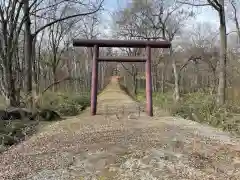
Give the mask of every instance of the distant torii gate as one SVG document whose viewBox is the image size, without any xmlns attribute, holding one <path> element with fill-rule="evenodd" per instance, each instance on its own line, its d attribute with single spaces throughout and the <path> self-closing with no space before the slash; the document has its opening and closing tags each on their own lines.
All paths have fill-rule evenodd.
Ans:
<svg viewBox="0 0 240 180">
<path fill-rule="evenodd" d="M 161 41 L 127 40 L 95 40 L 79 39 L 75 39 L 77 40 L 73 40 L 73 46 L 84 47 L 93 47 L 94 49 L 93 53 L 92 74 L 91 97 L 91 115 L 96 115 L 97 107 L 97 93 L 98 71 L 98 62 L 100 61 L 115 62 L 146 62 L 146 68 L 145 66 L 146 74 L 146 109 L 147 113 L 149 116 L 153 116 L 152 95 L 152 87 L 151 64 L 151 48 L 170 48 L 172 44 L 166 41 Z M 144 57 L 99 57 L 99 47 L 114 47 L 137 48 L 145 48 L 146 50 L 146 56 Z"/>
</svg>

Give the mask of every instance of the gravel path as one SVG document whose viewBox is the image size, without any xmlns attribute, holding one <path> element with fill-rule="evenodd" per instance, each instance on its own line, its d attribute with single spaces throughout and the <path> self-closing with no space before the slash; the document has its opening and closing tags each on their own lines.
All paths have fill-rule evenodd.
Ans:
<svg viewBox="0 0 240 180">
<path fill-rule="evenodd" d="M 235 180 L 240 179 L 240 146 L 239 139 L 233 137 L 229 134 L 207 126 L 180 118 L 165 116 L 155 116 L 150 118 L 142 111 L 142 107 L 121 91 L 117 82 L 114 80 L 98 98 L 98 115 L 93 117 L 89 115 L 89 110 L 77 117 L 57 122 L 45 128 L 40 132 L 34 136 L 0 155 L 0 180 L 92 180 L 96 179 L 113 180 L 206 180 Z M 160 111 L 156 110 L 155 114 Z"/>
</svg>

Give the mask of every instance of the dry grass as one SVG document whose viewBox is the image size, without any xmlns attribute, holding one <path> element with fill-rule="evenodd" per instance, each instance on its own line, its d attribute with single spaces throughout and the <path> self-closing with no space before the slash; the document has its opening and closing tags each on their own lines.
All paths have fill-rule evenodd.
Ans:
<svg viewBox="0 0 240 180">
<path fill-rule="evenodd" d="M 97 179 L 133 179 L 135 180 L 140 179 L 153 180 L 157 179 L 186 180 L 210 179 L 225 180 L 230 179 L 235 180 L 240 179 L 240 154 L 239 139 L 232 137 L 228 134 L 206 126 L 187 120 L 166 116 L 149 118 L 144 112 L 139 113 L 137 109 L 139 105 L 123 91 L 120 88 L 118 82 L 114 81 L 98 96 L 98 106 L 99 114 L 93 117 L 89 115 L 89 109 L 82 114 L 76 117 L 57 122 L 43 128 L 38 134 L 21 144 L 11 148 L 10 150 L 0 155 L 0 177 L 5 180 L 15 179 L 18 180 L 38 180 L 47 179 L 54 180 Z M 135 118 L 128 118 L 131 113 L 135 113 Z M 128 106 L 123 109 L 123 105 Z"/>
</svg>

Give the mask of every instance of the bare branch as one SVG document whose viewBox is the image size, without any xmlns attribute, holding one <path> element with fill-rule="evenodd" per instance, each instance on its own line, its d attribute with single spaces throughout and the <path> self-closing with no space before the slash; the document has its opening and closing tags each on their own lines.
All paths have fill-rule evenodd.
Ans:
<svg viewBox="0 0 240 180">
<path fill-rule="evenodd" d="M 236 28 L 237 31 L 234 31 L 238 34 L 239 40 L 240 38 L 240 27 L 237 15 L 237 10 L 236 5 L 234 0 L 231 0 L 230 2 L 233 9 L 233 13 L 234 15 L 233 20 L 235 24 Z"/>
<path fill-rule="evenodd" d="M 133 73 L 121 62 L 122 67 L 131 75 L 133 76 Z"/>
<path fill-rule="evenodd" d="M 197 7 L 207 6 L 211 5 L 209 3 L 199 4 L 192 3 L 181 1 L 176 1 L 179 3 L 183 4 Z"/>
<path fill-rule="evenodd" d="M 93 14 L 99 11 L 102 6 L 104 0 L 102 0 L 99 5 L 96 9 L 90 12 L 85 13 L 81 13 L 65 17 L 55 20 L 43 26 L 34 32 L 36 33 L 33 34 L 33 37 L 34 39 L 37 35 L 39 33 L 46 28 L 56 23 L 69 19 L 81 16 L 85 16 Z"/>
<path fill-rule="evenodd" d="M 218 0 L 213 0 L 213 4 L 214 2 L 216 6 L 221 7 L 221 5 Z M 212 0 L 207 0 L 210 1 Z"/>
<path fill-rule="evenodd" d="M 43 94 L 52 87 L 58 84 L 68 80 L 79 80 L 83 81 L 79 78 L 73 78 L 69 76 L 65 77 L 63 79 L 56 81 L 55 82 L 51 84 L 40 93 Z"/>
<path fill-rule="evenodd" d="M 220 10 L 222 7 L 218 2 L 217 0 L 212 0 L 214 1 L 211 0 L 207 0 L 209 3 L 215 10 L 220 11 Z"/>
</svg>

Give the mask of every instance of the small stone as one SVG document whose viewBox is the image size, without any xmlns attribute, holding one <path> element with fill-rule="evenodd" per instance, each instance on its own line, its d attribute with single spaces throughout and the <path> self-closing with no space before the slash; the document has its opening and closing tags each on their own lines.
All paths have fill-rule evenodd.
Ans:
<svg viewBox="0 0 240 180">
<path fill-rule="evenodd" d="M 167 165 L 163 162 L 161 161 L 156 163 L 158 168 L 161 169 L 162 169 Z"/>
<path fill-rule="evenodd" d="M 159 160 L 160 159 L 164 159 L 165 157 L 165 156 L 164 152 L 156 150 L 157 149 L 152 149 L 151 152 L 151 157 L 152 155 L 155 159 Z"/>
<path fill-rule="evenodd" d="M 109 167 L 109 171 L 112 172 L 116 172 L 117 170 L 117 168 L 115 167 Z"/>
<path fill-rule="evenodd" d="M 137 115 L 133 114 L 129 114 L 128 117 L 129 120 L 133 119 L 137 119 L 138 118 Z"/>
<path fill-rule="evenodd" d="M 87 173 L 91 173 L 95 172 L 95 167 L 91 164 L 86 163 L 84 168 L 86 172 Z"/>
<path fill-rule="evenodd" d="M 107 164 L 107 163 L 106 159 L 100 159 L 99 161 L 94 164 L 96 165 L 94 165 L 96 170 L 99 170 L 104 169 Z"/>
<path fill-rule="evenodd" d="M 152 174 L 153 177 L 162 177 L 163 172 L 160 170 L 155 170 L 157 171 L 153 171 Z"/>
<path fill-rule="evenodd" d="M 143 162 L 141 163 L 148 165 L 150 163 L 151 159 L 149 156 L 144 156 L 141 161 Z"/>
</svg>

